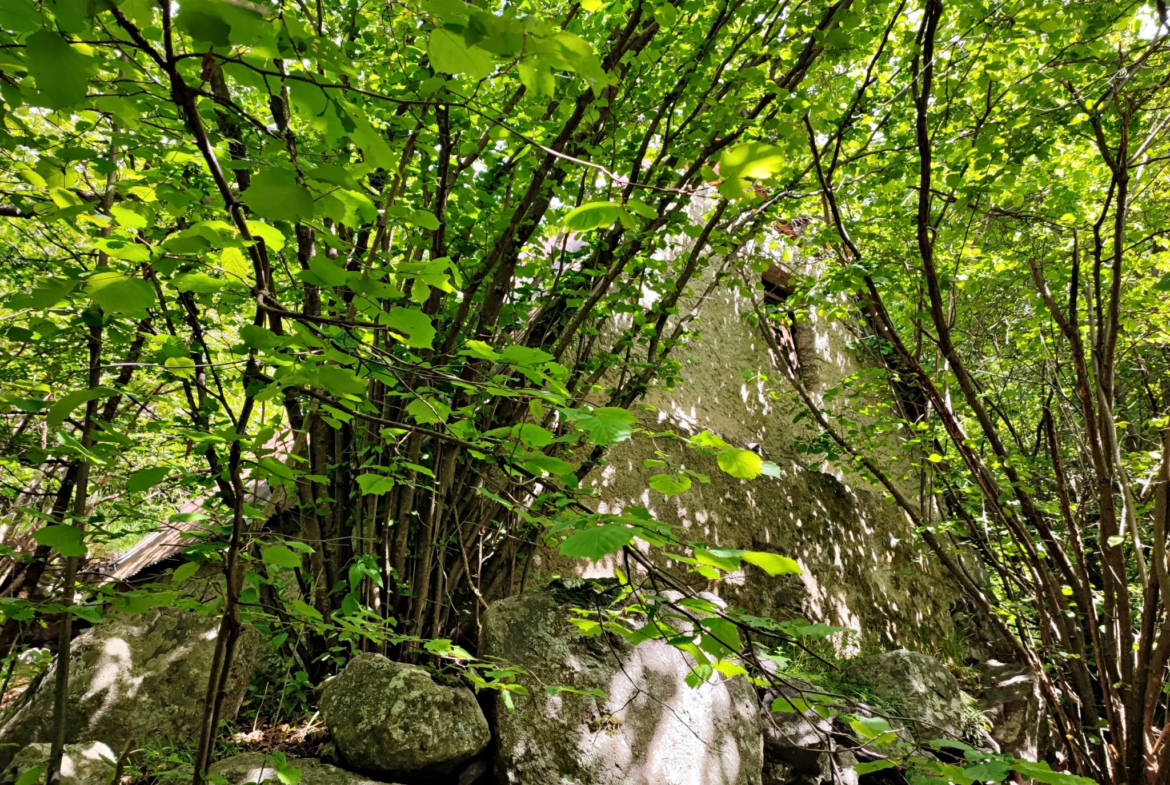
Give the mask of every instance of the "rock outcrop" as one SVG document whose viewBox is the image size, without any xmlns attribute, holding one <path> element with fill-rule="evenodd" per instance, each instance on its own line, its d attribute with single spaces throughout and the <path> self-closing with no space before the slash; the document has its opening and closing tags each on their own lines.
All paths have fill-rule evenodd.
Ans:
<svg viewBox="0 0 1170 785">
<path fill-rule="evenodd" d="M 59 785 L 110 785 L 116 767 L 116 754 L 106 744 L 99 742 L 90 742 L 82 744 L 69 744 L 64 747 L 60 771 Z M 0 775 L 0 785 L 13 785 L 25 774 L 38 766 L 42 767 L 39 778 L 35 781 L 37 785 L 44 785 L 46 778 L 44 765 L 50 755 L 51 745 L 47 743 L 37 743 L 28 745 L 17 753 L 8 767 Z"/>
<path fill-rule="evenodd" d="M 547 590 L 525 594 L 493 603 L 484 614 L 479 655 L 522 667 L 528 674 L 518 678 L 529 694 L 513 694 L 514 711 L 498 700 L 492 713 L 497 743 L 495 771 L 501 785 L 541 785 L 560 782 L 589 785 L 760 785 L 762 773 L 761 738 L 757 699 L 753 687 L 741 677 L 726 679 L 717 674 L 693 688 L 686 683 L 694 664 L 688 655 L 660 640 L 647 640 L 635 646 L 608 632 L 589 637 L 571 623 L 573 599 L 566 593 Z M 599 693 L 585 694 L 549 689 L 558 686 Z"/>
<path fill-rule="evenodd" d="M 101 741 L 118 750 L 130 740 L 138 747 L 152 740 L 187 740 L 196 734 L 201 720 L 210 670 L 220 620 L 172 607 L 152 609 L 142 614 L 111 617 L 74 639 L 71 650 L 66 743 Z M 27 692 L 21 704 L 0 730 L 0 767 L 8 765 L 15 753 L 31 744 L 48 741 L 53 721 L 55 663 Z M 234 718 L 259 657 L 259 637 L 253 629 L 246 627 L 238 643 L 221 716 Z"/>
<path fill-rule="evenodd" d="M 980 703 L 984 716 L 990 725 L 990 735 L 1003 753 L 1034 761 L 1042 759 L 1048 741 L 1045 703 L 1035 676 L 1030 668 L 992 660 L 981 665 L 983 688 Z"/>
<path fill-rule="evenodd" d="M 903 714 L 916 723 L 918 734 L 925 738 L 960 737 L 963 727 L 963 704 L 958 682 L 942 662 L 926 654 L 900 649 L 857 659 L 851 662 L 845 673 L 847 678 L 870 686 L 876 695 L 897 702 Z"/>
<path fill-rule="evenodd" d="M 363 654 L 351 661 L 342 673 L 325 684 L 320 701 L 322 717 L 330 731 L 338 753 L 347 766 L 371 775 L 417 781 L 435 775 L 453 773 L 484 750 L 491 738 L 488 724 L 473 694 L 464 687 L 447 686 L 437 683 L 429 672 L 421 667 L 394 662 L 379 654 Z"/>
<path fill-rule="evenodd" d="M 209 772 L 214 777 L 221 777 L 230 785 L 265 784 L 282 785 L 272 761 L 262 753 L 246 753 L 222 760 L 212 765 Z M 300 772 L 299 785 L 383 785 L 379 781 L 309 758 L 303 759 L 289 758 L 286 764 Z"/>
</svg>

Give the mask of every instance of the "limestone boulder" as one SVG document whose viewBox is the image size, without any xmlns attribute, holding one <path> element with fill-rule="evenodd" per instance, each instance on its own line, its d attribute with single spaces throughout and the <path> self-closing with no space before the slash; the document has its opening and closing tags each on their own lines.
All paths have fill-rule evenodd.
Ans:
<svg viewBox="0 0 1170 785">
<path fill-rule="evenodd" d="M 208 617 L 174 607 L 154 608 L 144 613 L 111 617 L 75 638 L 71 645 L 66 743 L 101 741 L 119 750 L 128 741 L 139 747 L 152 740 L 186 741 L 197 735 L 203 712 L 207 686 L 220 620 L 218 616 Z M 16 751 L 51 738 L 56 667 L 55 663 L 27 692 L 21 704 L 0 729 L 0 767 L 8 765 Z M 259 657 L 259 636 L 246 626 L 237 645 L 222 712 L 223 718 L 234 718 Z"/>
<path fill-rule="evenodd" d="M 990 726 L 990 735 L 1003 753 L 1033 761 L 1042 759 L 1048 742 L 1046 706 L 1035 675 L 1030 668 L 992 660 L 980 666 L 983 693 L 980 697 L 980 707 Z"/>
<path fill-rule="evenodd" d="M 238 755 L 213 763 L 209 773 L 214 777 L 223 777 L 229 785 L 246 785 L 250 783 L 282 785 L 272 761 L 266 754 L 256 752 Z M 287 765 L 300 771 L 300 785 L 383 785 L 380 782 L 312 758 L 287 758 Z"/>
<path fill-rule="evenodd" d="M 110 785 L 115 771 L 117 754 L 102 742 L 88 742 L 81 744 L 70 744 L 65 746 L 60 767 L 60 785 Z M 36 743 L 28 745 L 17 753 L 7 768 L 0 775 L 0 785 L 13 785 L 20 777 L 38 766 L 43 767 L 35 785 L 44 785 L 46 778 L 44 766 L 50 755 L 51 745 L 47 743 Z"/>
<path fill-rule="evenodd" d="M 575 603 L 590 607 L 589 599 L 560 590 L 543 590 L 494 602 L 484 613 L 479 655 L 522 667 L 528 674 L 518 677 L 528 695 L 513 694 L 514 711 L 497 698 L 492 714 L 496 737 L 495 777 L 503 785 L 546 785 L 550 783 L 598 785 L 759 785 L 762 780 L 762 742 L 758 703 L 753 687 L 742 677 L 727 679 L 716 674 L 692 688 L 686 683 L 695 663 L 687 655 L 659 639 L 635 645 L 611 634 L 587 635 L 571 622 Z M 580 692 L 548 690 L 561 685 Z"/>
<path fill-rule="evenodd" d="M 324 685 L 319 704 L 323 720 L 329 729 L 340 758 L 351 768 L 371 775 L 417 781 L 434 775 L 454 773 L 485 749 L 491 738 L 487 721 L 472 692 L 464 687 L 439 684 L 425 668 L 394 662 L 379 654 L 363 654 L 351 661 L 344 671 Z"/>
<path fill-rule="evenodd" d="M 963 703 L 958 682 L 942 662 L 923 653 L 901 649 L 852 660 L 845 672 L 846 678 L 869 685 L 877 695 L 896 702 L 904 715 L 915 723 L 917 732 L 927 738 L 960 737 L 963 725 Z"/>
</svg>

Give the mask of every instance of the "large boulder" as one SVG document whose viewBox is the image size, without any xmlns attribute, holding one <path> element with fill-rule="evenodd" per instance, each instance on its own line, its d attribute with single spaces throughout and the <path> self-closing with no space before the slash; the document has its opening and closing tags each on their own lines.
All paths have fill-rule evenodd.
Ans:
<svg viewBox="0 0 1170 785">
<path fill-rule="evenodd" d="M 220 619 L 172 607 L 155 608 L 141 614 L 113 616 L 77 637 L 71 644 L 66 743 L 101 741 L 118 750 L 129 741 L 140 747 L 152 740 L 186 741 L 198 735 Z M 0 729 L 0 768 L 8 764 L 18 749 L 51 739 L 56 667 L 55 663 L 30 687 L 21 704 Z M 238 640 L 221 716 L 234 718 L 259 657 L 259 636 L 247 626 Z"/>
<path fill-rule="evenodd" d="M 877 696 L 896 702 L 904 715 L 914 722 L 918 733 L 929 738 L 945 737 L 958 738 L 963 731 L 963 703 L 958 682 L 942 662 L 926 654 L 901 649 L 852 660 L 844 674 L 851 680 L 869 685 Z"/>
<path fill-rule="evenodd" d="M 661 640 L 647 640 L 635 646 L 610 633 L 588 636 L 572 623 L 575 602 L 591 607 L 588 587 L 575 599 L 571 592 L 548 589 L 494 602 L 484 614 L 479 654 L 526 670 L 518 679 L 528 694 L 513 693 L 514 711 L 497 698 L 493 713 L 497 744 L 496 775 L 502 785 L 545 785 L 551 783 L 596 785 L 759 785 L 762 776 L 761 737 L 758 703 L 752 686 L 742 677 L 726 679 L 716 675 L 693 688 L 686 683 L 695 663 L 689 656 Z M 545 689 L 556 686 L 599 693 L 589 694 Z"/>
<path fill-rule="evenodd" d="M 273 762 L 270 757 L 262 753 L 254 752 L 234 756 L 214 763 L 208 772 L 214 777 L 223 777 L 228 785 L 248 785 L 248 783 L 282 785 Z M 300 785 L 382 785 L 381 783 L 358 774 L 309 758 L 287 758 L 286 766 L 300 771 Z"/>
<path fill-rule="evenodd" d="M 110 785 L 115 771 L 117 755 L 105 744 L 100 742 L 89 742 L 81 744 L 69 744 L 64 747 L 60 769 L 59 785 Z M 0 775 L 0 785 L 14 785 L 22 776 L 38 766 L 44 767 L 50 755 L 51 745 L 47 743 L 37 743 L 28 745 L 17 753 L 7 768 Z M 43 767 L 35 784 L 42 785 L 46 782 L 46 773 Z"/>
<path fill-rule="evenodd" d="M 991 660 L 980 667 L 983 690 L 980 699 L 980 706 L 990 726 L 990 735 L 1003 753 L 1033 761 L 1040 760 L 1048 743 L 1046 707 L 1038 682 L 1031 668 Z"/>
<path fill-rule="evenodd" d="M 417 666 L 393 662 L 380 654 L 361 654 L 350 662 L 341 674 L 327 682 L 322 691 L 320 705 L 323 720 L 330 731 L 338 753 L 346 765 L 374 776 L 385 776 L 418 781 L 435 775 L 453 773 L 484 750 L 490 742 L 490 728 L 474 696 L 466 687 L 448 686 L 436 682 L 429 671 Z"/>
</svg>

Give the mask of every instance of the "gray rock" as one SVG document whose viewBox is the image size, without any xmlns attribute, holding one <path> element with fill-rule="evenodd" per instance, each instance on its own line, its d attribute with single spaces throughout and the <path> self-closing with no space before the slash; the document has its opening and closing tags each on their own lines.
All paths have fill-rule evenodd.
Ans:
<svg viewBox="0 0 1170 785">
<path fill-rule="evenodd" d="M 963 723 L 963 704 L 958 682 L 941 661 L 926 654 L 900 649 L 854 660 L 847 668 L 845 674 L 847 678 L 869 685 L 877 695 L 897 702 L 903 714 L 915 722 L 918 732 L 928 738 L 944 736 L 955 738 L 961 735 Z"/>
<path fill-rule="evenodd" d="M 570 592 L 545 590 L 494 602 L 484 614 L 479 654 L 524 668 L 528 673 L 517 678 L 529 695 L 513 694 L 514 712 L 498 699 L 492 713 L 497 740 L 496 775 L 501 785 L 547 785 L 553 783 L 592 785 L 760 785 L 762 774 L 762 745 L 758 703 L 752 686 L 744 679 L 715 676 L 693 688 L 685 683 L 694 661 L 662 640 L 648 640 L 635 646 L 613 635 L 587 636 L 569 621 L 574 617 Z M 564 692 L 553 696 L 544 687 L 557 685 L 605 692 L 605 697 Z M 574 592 L 589 594 L 587 587 Z"/>
<path fill-rule="evenodd" d="M 980 703 L 982 710 L 990 725 L 990 735 L 999 747 L 1001 752 L 1029 760 L 1041 760 L 1047 741 L 1047 714 L 1045 704 L 1036 677 L 1030 668 L 991 660 L 981 666 L 983 687 Z"/>
<path fill-rule="evenodd" d="M 216 762 L 210 768 L 209 773 L 214 776 L 222 776 L 229 785 L 245 785 L 249 783 L 281 785 L 272 762 L 264 753 L 255 752 L 242 754 Z M 381 783 L 358 774 L 309 758 L 302 759 L 288 758 L 287 763 L 301 772 L 300 785 L 382 785 Z"/>
<path fill-rule="evenodd" d="M 437 684 L 429 672 L 421 667 L 394 662 L 379 654 L 362 654 L 350 662 L 343 672 L 325 685 L 319 705 L 340 757 L 349 766 L 376 776 L 391 776 L 411 779 L 454 771 L 484 750 L 490 741 L 490 728 L 470 689 Z"/>
<path fill-rule="evenodd" d="M 207 617 L 172 607 L 152 609 L 142 614 L 112 616 L 76 638 L 71 645 L 66 743 L 100 740 L 118 749 L 129 740 L 139 747 L 151 740 L 187 740 L 196 736 L 202 717 L 209 674 L 220 621 L 218 616 Z M 55 664 L 30 689 L 20 708 L 11 715 L 0 731 L 0 746 L 0 766 L 7 766 L 16 750 L 49 739 L 53 720 Z M 254 629 L 246 626 L 237 645 L 222 712 L 223 718 L 234 718 L 259 657 L 259 638 Z"/>
<path fill-rule="evenodd" d="M 839 750 L 833 739 L 834 730 L 841 736 L 841 728 L 835 728 L 833 722 L 825 719 L 811 709 L 801 712 L 768 712 L 774 699 L 780 697 L 793 701 L 809 701 L 809 694 L 819 692 L 813 685 L 797 680 L 789 680 L 782 686 L 765 692 L 764 711 L 764 785 L 817 785 L 825 781 L 845 785 L 857 785 L 858 777 L 855 770 L 858 760 L 848 750 Z"/>
<path fill-rule="evenodd" d="M 60 785 L 109 785 L 113 777 L 117 754 L 102 742 L 88 742 L 83 744 L 69 744 L 64 747 L 60 772 Z M 12 761 L 0 776 L 0 785 L 13 785 L 21 775 L 38 766 L 43 766 L 50 755 L 51 745 L 46 743 L 29 744 L 16 754 Z M 46 778 L 43 769 L 36 785 L 44 785 Z"/>
</svg>

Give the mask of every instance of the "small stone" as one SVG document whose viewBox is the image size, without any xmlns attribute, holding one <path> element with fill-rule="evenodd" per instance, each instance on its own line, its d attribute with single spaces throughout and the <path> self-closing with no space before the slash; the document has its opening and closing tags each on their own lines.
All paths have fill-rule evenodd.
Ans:
<svg viewBox="0 0 1170 785">
<path fill-rule="evenodd" d="M 229 785 L 248 785 L 248 783 L 282 785 L 271 758 L 263 753 L 255 752 L 242 754 L 216 762 L 210 768 L 210 775 L 223 777 Z M 310 758 L 288 758 L 286 766 L 300 771 L 299 785 L 384 785 L 361 775 Z"/>
<path fill-rule="evenodd" d="M 379 654 L 362 654 L 350 662 L 343 672 L 325 685 L 320 703 L 322 717 L 330 731 L 340 757 L 350 767 L 373 775 L 417 779 L 422 776 L 451 773 L 483 751 L 491 739 L 487 721 L 470 689 L 439 685 L 425 668 L 394 662 Z"/>
</svg>

